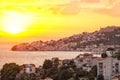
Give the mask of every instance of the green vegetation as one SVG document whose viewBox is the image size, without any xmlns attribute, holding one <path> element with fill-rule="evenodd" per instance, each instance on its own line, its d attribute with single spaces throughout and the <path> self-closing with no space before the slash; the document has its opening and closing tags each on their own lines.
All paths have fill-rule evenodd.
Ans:
<svg viewBox="0 0 120 80">
<path fill-rule="evenodd" d="M 43 79 L 47 77 L 49 77 L 53 79 L 54 80 L 80 80 L 81 78 L 85 78 L 90 80 L 94 80 L 95 77 L 97 77 L 97 66 L 95 66 L 90 70 L 92 71 L 88 72 L 84 70 L 81 68 L 76 68 L 72 59 L 69 63 L 62 64 L 64 65 L 60 67 L 56 67 L 52 66 L 52 62 L 49 60 L 45 60 L 44 64 L 42 65 L 44 65 L 42 69 L 41 67 L 41 70 L 43 74 L 41 74 L 41 78 Z"/>
<path fill-rule="evenodd" d="M 102 53 L 101 56 L 103 58 L 104 58 L 108 57 L 106 53 Z"/>
<path fill-rule="evenodd" d="M 19 74 L 17 75 L 15 80 L 37 80 L 36 77 L 36 75 L 34 74 L 28 74 L 24 72 L 25 73 Z"/>
<path fill-rule="evenodd" d="M 96 65 L 94 66 L 93 67 L 89 72 L 84 70 L 81 68 L 75 68 L 77 67 L 73 64 L 75 64 L 73 60 L 65 61 L 65 63 L 59 67 L 58 66 L 58 60 L 56 59 L 52 60 L 54 61 L 50 60 L 45 60 L 43 64 L 44 65 L 39 68 L 36 68 L 36 73 L 29 73 L 23 72 L 21 67 L 14 63 L 5 64 L 3 67 L 3 69 L 1 71 L 1 80 L 39 80 L 40 79 L 51 78 L 54 80 L 84 80 L 82 79 L 89 80 L 96 80 L 93 78 L 97 77 L 97 67 Z M 101 76 L 98 76 L 98 80 L 101 80 L 104 78 L 101 79 Z M 40 78 L 38 79 L 38 76 Z"/>
<path fill-rule="evenodd" d="M 115 54 L 114 53 L 112 57 L 114 58 L 118 58 L 116 59 L 120 60 L 120 53 L 116 53 Z"/>
<path fill-rule="evenodd" d="M 90 73 L 91 73 L 93 77 L 97 77 L 97 65 L 95 65 L 95 67 L 94 65 L 90 71 Z"/>
<path fill-rule="evenodd" d="M 99 76 L 98 74 L 97 80 L 104 80 L 104 77 L 101 73 Z"/>
<path fill-rule="evenodd" d="M 108 48 L 107 51 L 114 51 L 116 49 L 112 48 Z"/>
<path fill-rule="evenodd" d="M 48 77 L 53 79 L 54 80 L 79 80 L 83 79 L 88 80 L 94 80 L 94 79 L 97 75 L 97 66 L 93 66 L 93 68 L 89 71 L 91 72 L 88 72 L 84 70 L 81 68 L 76 68 L 72 59 L 68 64 L 65 64 L 60 67 L 58 67 L 58 60 L 56 59 L 53 61 L 49 60 L 45 60 L 42 67 L 35 69 L 37 70 L 35 75 L 34 73 L 27 74 L 29 73 L 22 72 L 22 73 L 20 72 L 21 68 L 21 67 L 14 63 L 5 64 L 2 69 L 1 72 L 1 80 L 38 80 L 37 76 L 36 75 L 36 74 L 40 74 L 39 77 L 42 79 L 44 79 Z M 98 80 L 100 80 L 99 78 Z"/>
<path fill-rule="evenodd" d="M 43 63 L 43 68 L 46 69 L 52 68 L 53 64 L 51 60 L 45 60 L 44 65 Z"/>
<path fill-rule="evenodd" d="M 1 72 L 1 80 L 15 80 L 17 74 L 18 74 L 20 70 L 20 66 L 18 66 L 18 65 L 14 63 L 9 63 L 11 64 L 5 64 L 2 69 Z"/>
</svg>

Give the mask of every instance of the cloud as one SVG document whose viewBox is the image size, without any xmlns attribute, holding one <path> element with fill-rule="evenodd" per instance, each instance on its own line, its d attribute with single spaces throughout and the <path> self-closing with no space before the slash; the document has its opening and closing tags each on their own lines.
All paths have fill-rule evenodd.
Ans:
<svg viewBox="0 0 120 80">
<path fill-rule="evenodd" d="M 69 3 L 62 3 L 58 4 L 60 3 L 54 4 L 46 5 L 49 6 L 48 11 L 51 11 L 52 13 L 58 15 L 56 14 L 67 15 L 75 15 L 79 13 L 80 11 L 80 0 L 73 0 L 71 1 L 67 2 Z M 44 4 L 44 6 L 45 6 L 45 5 Z"/>
<path fill-rule="evenodd" d="M 106 4 L 110 6 L 111 5 L 113 5 L 119 2 L 120 0 L 106 0 Z"/>
<path fill-rule="evenodd" d="M 68 4 L 66 4 L 66 5 L 62 11 L 61 10 L 61 14 L 63 14 L 67 15 L 65 14 L 69 15 L 78 14 L 80 11 L 80 1 L 76 0 L 73 1 L 72 1 Z"/>
<path fill-rule="evenodd" d="M 49 5 L 48 11 L 51 11 L 52 13 L 58 15 L 56 14 L 67 15 L 76 15 L 80 13 L 80 11 L 84 10 L 85 11 L 91 11 L 103 14 L 114 16 L 119 16 L 120 14 L 120 9 L 119 11 L 120 5 L 120 1 L 118 0 L 103 0 L 105 1 L 101 0 L 72 0 L 67 3 L 62 3 L 58 4 L 60 3 Z"/>
<path fill-rule="evenodd" d="M 120 17 L 120 2 L 118 3 L 117 3 L 110 8 L 102 8 L 94 11 L 96 12 L 108 15 L 113 16 Z"/>
<path fill-rule="evenodd" d="M 90 3 L 97 3 L 101 1 L 99 0 L 81 0 L 81 2 Z"/>
<path fill-rule="evenodd" d="M 39 2 L 27 3 L 17 3 L 13 5 L 17 6 L 20 10 L 28 11 L 27 10 L 32 12 L 32 10 L 37 12 L 36 13 L 44 14 L 47 13 L 49 13 L 45 15 L 51 14 L 56 15 L 60 14 L 61 15 L 75 15 L 79 14 L 82 10 L 85 11 L 91 11 L 103 14 L 105 14 L 113 16 L 119 16 L 120 14 L 120 9 L 119 11 L 120 5 L 120 0 L 66 0 L 68 1 L 60 0 L 54 0 L 50 1 L 48 0 L 42 1 L 44 0 L 39 1 L 41 0 L 35 0 Z M 5 4 L 3 5 L 7 5 L 9 4 Z M 29 7 L 26 6 L 31 6 Z M 30 9 L 31 8 L 33 9 Z M 38 9 L 35 9 L 36 8 Z"/>
</svg>

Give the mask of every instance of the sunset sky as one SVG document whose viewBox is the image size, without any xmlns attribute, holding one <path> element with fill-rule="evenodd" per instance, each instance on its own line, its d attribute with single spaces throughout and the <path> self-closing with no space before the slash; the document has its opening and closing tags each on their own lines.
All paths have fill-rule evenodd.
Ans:
<svg viewBox="0 0 120 80">
<path fill-rule="evenodd" d="M 44 40 L 57 39 L 84 32 L 91 32 L 97 30 L 101 29 L 99 28 L 101 27 L 112 26 L 110 25 L 120 26 L 120 0 L 0 0 L 0 42 L 6 42 L 4 41 L 13 42 L 23 42 L 40 40 Z"/>
</svg>

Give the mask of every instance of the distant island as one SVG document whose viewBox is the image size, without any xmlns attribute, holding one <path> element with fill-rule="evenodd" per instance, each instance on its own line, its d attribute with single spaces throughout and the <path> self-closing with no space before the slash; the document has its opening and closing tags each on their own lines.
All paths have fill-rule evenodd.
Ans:
<svg viewBox="0 0 120 80">
<path fill-rule="evenodd" d="M 37 41 L 30 43 L 23 43 L 16 45 L 15 45 L 10 49 L 13 51 L 93 51 L 100 52 L 105 50 L 110 47 L 120 47 L 120 26 L 107 26 L 106 28 L 102 28 L 98 31 L 92 32 L 93 33 L 84 32 L 81 34 L 79 34 L 68 37 L 57 40 L 45 41 L 46 42 L 41 41 Z"/>
</svg>

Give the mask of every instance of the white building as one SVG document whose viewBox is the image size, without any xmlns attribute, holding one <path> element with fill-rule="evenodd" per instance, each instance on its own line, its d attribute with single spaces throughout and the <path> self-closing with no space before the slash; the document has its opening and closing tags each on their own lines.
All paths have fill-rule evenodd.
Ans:
<svg viewBox="0 0 120 80">
<path fill-rule="evenodd" d="M 23 71 L 29 74 L 31 73 L 35 73 L 36 69 L 34 64 L 24 64 L 23 67 Z"/>
<path fill-rule="evenodd" d="M 105 80 L 112 80 L 112 76 L 120 72 L 120 60 L 114 59 L 116 58 L 108 57 L 106 58 L 101 58 L 97 59 L 97 71 L 98 75 L 101 74 L 103 74 Z"/>
</svg>

